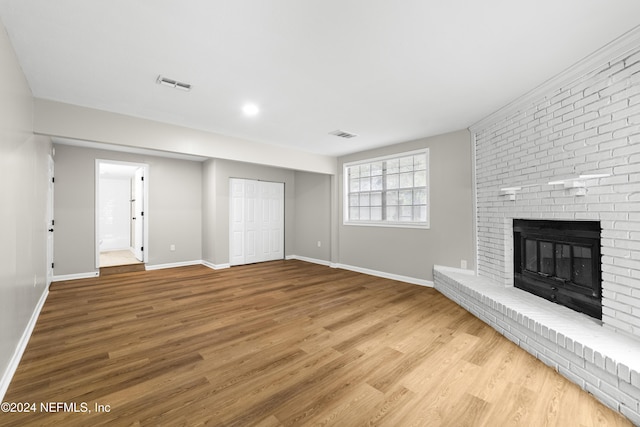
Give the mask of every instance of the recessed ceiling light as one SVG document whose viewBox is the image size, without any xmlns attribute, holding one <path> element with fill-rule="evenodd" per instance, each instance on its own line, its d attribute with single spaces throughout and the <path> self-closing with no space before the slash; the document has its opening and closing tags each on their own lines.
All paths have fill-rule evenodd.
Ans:
<svg viewBox="0 0 640 427">
<path fill-rule="evenodd" d="M 256 116 L 259 112 L 260 111 L 258 106 L 254 104 L 245 104 L 242 109 L 243 113 L 247 116 Z"/>
</svg>

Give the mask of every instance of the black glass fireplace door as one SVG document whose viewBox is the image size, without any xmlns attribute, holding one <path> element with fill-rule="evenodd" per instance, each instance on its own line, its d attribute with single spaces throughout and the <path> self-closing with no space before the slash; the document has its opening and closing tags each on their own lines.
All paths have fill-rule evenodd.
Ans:
<svg viewBox="0 0 640 427">
<path fill-rule="evenodd" d="M 598 319 L 602 319 L 601 286 L 600 227 L 598 222 L 584 221 L 552 221 L 514 220 L 514 286 L 577 311 L 582 312 Z"/>
</svg>

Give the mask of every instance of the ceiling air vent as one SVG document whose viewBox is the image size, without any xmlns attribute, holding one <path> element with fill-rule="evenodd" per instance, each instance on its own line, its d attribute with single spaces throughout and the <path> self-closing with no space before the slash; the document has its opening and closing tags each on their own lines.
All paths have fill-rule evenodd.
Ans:
<svg viewBox="0 0 640 427">
<path fill-rule="evenodd" d="M 328 133 L 331 135 L 332 135 L 347 139 L 357 137 L 358 135 L 353 133 L 341 130 L 337 130 L 332 132 Z"/>
<path fill-rule="evenodd" d="M 157 79 L 156 78 L 156 83 L 159 84 L 171 87 L 185 91 L 190 91 L 191 89 L 191 84 L 181 82 L 171 79 L 159 75 Z"/>
</svg>

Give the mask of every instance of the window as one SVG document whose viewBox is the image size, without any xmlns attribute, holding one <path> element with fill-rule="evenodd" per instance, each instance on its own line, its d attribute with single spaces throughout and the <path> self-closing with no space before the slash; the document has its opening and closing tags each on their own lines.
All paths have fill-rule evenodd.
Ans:
<svg viewBox="0 0 640 427">
<path fill-rule="evenodd" d="M 350 225 L 367 225 L 429 228 L 428 149 L 344 164 L 344 223 Z"/>
</svg>

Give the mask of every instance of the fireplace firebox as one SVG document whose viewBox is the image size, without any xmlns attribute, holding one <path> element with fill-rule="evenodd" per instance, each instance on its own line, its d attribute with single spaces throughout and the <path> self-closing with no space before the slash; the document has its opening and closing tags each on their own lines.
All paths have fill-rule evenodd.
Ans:
<svg viewBox="0 0 640 427">
<path fill-rule="evenodd" d="M 602 319 L 600 238 L 601 230 L 600 223 L 596 221 L 559 221 L 514 219 L 513 224 L 514 246 L 514 286 L 548 300 L 586 314 L 597 319 Z"/>
</svg>

